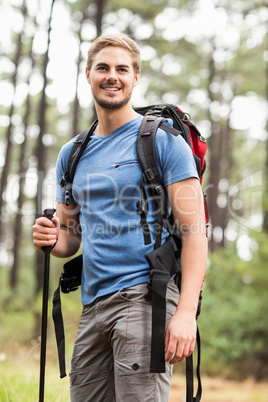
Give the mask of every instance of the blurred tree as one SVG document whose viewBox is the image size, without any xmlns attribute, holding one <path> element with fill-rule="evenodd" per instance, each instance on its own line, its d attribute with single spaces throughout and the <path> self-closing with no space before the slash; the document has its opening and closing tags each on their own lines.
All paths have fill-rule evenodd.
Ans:
<svg viewBox="0 0 268 402">
<path fill-rule="evenodd" d="M 224 234 L 228 221 L 228 204 L 226 203 L 224 207 L 220 208 L 218 204 L 219 190 L 219 183 L 222 178 L 230 179 L 232 162 L 232 153 L 230 149 L 230 137 L 231 131 L 229 118 L 220 120 L 214 117 L 210 107 L 208 110 L 208 116 L 211 126 L 211 135 L 208 141 L 209 149 L 209 156 L 208 160 L 209 170 L 209 184 L 207 188 L 207 200 L 210 219 L 210 223 L 213 229 L 218 229 L 222 234 L 221 238 L 215 242 L 215 236 L 212 235 L 210 242 L 210 250 L 213 252 L 219 248 L 224 246 Z M 207 90 L 209 99 L 211 104 L 218 102 L 220 104 L 224 103 L 224 99 L 219 91 L 216 97 L 211 89 L 215 83 L 219 78 L 221 82 L 225 82 L 226 78 L 224 71 L 217 71 L 215 64 L 214 55 L 216 48 L 214 40 L 211 43 L 212 53 L 208 65 L 208 85 Z"/>
<path fill-rule="evenodd" d="M 14 102 L 15 96 L 18 77 L 18 70 L 22 55 L 22 37 L 24 34 L 25 26 L 25 22 L 20 33 L 16 35 L 15 44 L 15 52 L 12 61 L 14 65 L 14 71 L 10 78 L 12 83 L 13 89 L 13 96 L 11 104 L 9 110 L 8 115 L 9 119 L 9 123 L 6 130 L 5 141 L 5 162 L 1 173 L 0 192 L 0 215 L 1 221 L 4 221 L 3 214 L 8 214 L 4 211 L 5 205 L 5 193 L 11 161 L 11 153 L 13 145 L 12 140 L 12 136 L 14 124 L 12 120 L 12 115 L 13 117 L 15 107 Z M 27 14 L 26 1 L 24 0 L 21 10 L 24 22 Z M 1 243 L 3 233 L 2 232 L 3 225 L 0 225 L 0 241 Z"/>
<path fill-rule="evenodd" d="M 52 17 L 55 0 L 52 0 L 48 22 L 47 39 L 47 48 L 44 57 L 42 68 L 43 85 L 40 98 L 38 110 L 38 119 L 39 133 L 34 153 L 37 159 L 37 170 L 38 174 L 37 191 L 35 199 L 35 204 L 36 218 L 39 217 L 43 207 L 43 198 L 42 196 L 43 192 L 45 175 L 47 170 L 46 161 L 46 148 L 44 144 L 43 139 L 45 133 L 47 121 L 46 123 L 47 106 L 48 108 L 46 92 L 48 80 L 47 73 L 47 69 L 49 58 L 50 38 Z M 42 288 L 43 280 L 43 266 L 44 262 L 42 253 L 36 253 L 36 296 Z"/>
<path fill-rule="evenodd" d="M 29 164 L 27 157 L 26 159 L 27 131 L 30 122 L 31 110 L 31 98 L 29 88 L 31 75 L 34 68 L 35 61 L 32 49 L 34 34 L 37 24 L 35 17 L 33 33 L 28 45 L 29 53 L 23 56 L 29 60 L 29 66 L 27 82 L 28 91 L 25 103 L 23 122 L 24 129 L 23 130 L 23 134 L 24 140 L 20 146 L 19 153 L 18 169 L 17 173 L 18 179 L 18 189 L 17 212 L 14 223 L 13 230 L 14 247 L 13 250 L 13 263 L 10 272 L 10 286 L 12 290 L 17 286 L 18 278 L 18 274 L 20 263 L 20 245 L 21 247 L 23 232 L 22 234 L 23 204 L 25 198 L 24 193 L 25 177 Z M 26 27 L 29 16 L 28 16 L 26 3 L 24 0 L 24 21 Z"/>
<path fill-rule="evenodd" d="M 100 36 L 102 33 L 102 25 L 104 12 L 104 8 L 107 2 L 107 0 L 96 0 L 96 30 L 97 36 Z"/>
<path fill-rule="evenodd" d="M 79 130 L 78 125 L 79 127 L 80 108 L 78 92 L 78 86 L 80 74 L 81 65 L 83 60 L 83 57 L 81 47 L 82 44 L 81 29 L 84 22 L 87 17 L 85 13 L 86 12 L 83 12 L 78 14 L 76 19 L 78 30 L 77 28 L 76 34 L 78 38 L 79 44 L 79 51 L 77 59 L 77 67 L 76 79 L 75 94 L 73 104 L 72 122 L 72 126 L 71 137 L 73 137 L 79 133 Z"/>
<path fill-rule="evenodd" d="M 263 228 L 266 234 L 268 234 L 268 136 L 267 134 L 266 145 L 266 154 L 264 172 L 264 180 L 265 180 L 263 192 L 263 201 L 264 213 Z M 268 101 L 268 80 L 267 78 L 266 87 L 266 92 L 267 96 L 266 98 Z M 268 120 L 267 118 L 266 127 L 266 131 L 268 134 Z M 268 69 L 267 67 L 267 71 L 268 73 Z"/>
<path fill-rule="evenodd" d="M 97 0 L 89 2 L 85 2 L 84 0 L 81 0 L 69 5 L 71 11 L 75 22 L 74 27 L 74 33 L 78 40 L 79 51 L 78 54 L 76 68 L 76 86 L 74 99 L 72 109 L 73 107 L 71 138 L 78 134 L 81 130 L 79 123 L 81 116 L 82 111 L 80 105 L 78 93 L 78 88 L 79 80 L 82 70 L 85 71 L 82 67 L 85 61 L 82 49 L 85 41 L 82 34 L 83 27 L 88 25 L 93 26 L 96 33 L 94 37 L 101 35 L 102 29 L 102 23 L 104 11 L 107 0 L 103 0 L 99 1 Z M 94 106 L 92 106 L 92 112 L 86 123 L 89 125 L 96 117 Z"/>
<path fill-rule="evenodd" d="M 231 182 L 238 183 L 243 179 L 243 173 L 248 175 L 249 169 L 247 167 L 249 160 L 240 152 L 249 140 L 250 133 L 244 129 L 242 120 L 241 128 L 233 128 L 233 117 L 235 113 L 234 107 L 238 98 L 245 97 L 255 92 L 261 96 L 265 96 L 263 89 L 259 84 L 263 81 L 257 77 L 265 78 L 265 68 L 262 59 L 265 49 L 264 41 L 265 35 L 263 9 L 262 1 L 253 3 L 245 1 L 238 10 L 237 5 L 230 1 L 226 1 L 224 11 L 215 1 L 215 11 L 222 15 L 222 19 L 227 18 L 225 26 L 227 32 L 233 32 L 232 42 L 228 42 L 226 35 L 215 35 L 206 43 L 208 58 L 208 78 L 207 93 L 209 101 L 208 113 L 211 129 L 211 134 L 208 139 L 209 156 L 208 160 L 209 172 L 207 195 L 212 231 L 210 242 L 210 248 L 212 252 L 226 245 L 226 231 L 231 218 L 230 211 L 231 205 L 228 198 L 228 189 L 226 193 L 220 191 L 221 186 Z M 260 45 L 251 47 L 250 43 L 256 33 L 253 21 L 259 21 L 259 28 Z M 250 169 L 255 169 L 264 161 L 261 157 Z M 243 213 L 242 209 L 237 211 L 238 215 Z M 245 113 L 245 120 L 248 120 Z"/>
</svg>

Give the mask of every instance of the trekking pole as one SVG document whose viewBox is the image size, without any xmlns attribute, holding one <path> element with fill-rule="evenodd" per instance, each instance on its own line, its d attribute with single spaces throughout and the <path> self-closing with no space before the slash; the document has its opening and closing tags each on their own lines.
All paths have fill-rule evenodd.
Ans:
<svg viewBox="0 0 268 402">
<path fill-rule="evenodd" d="M 42 314 L 41 340 L 40 361 L 40 371 L 39 394 L 39 402 L 44 402 L 44 393 L 45 375 L 46 353 L 47 328 L 47 316 L 48 304 L 49 282 L 50 258 L 50 254 L 53 246 L 47 246 L 42 248 L 45 255 L 44 271 L 43 286 L 43 291 Z M 43 215 L 45 217 L 51 220 L 54 215 L 55 209 L 45 209 Z"/>
</svg>

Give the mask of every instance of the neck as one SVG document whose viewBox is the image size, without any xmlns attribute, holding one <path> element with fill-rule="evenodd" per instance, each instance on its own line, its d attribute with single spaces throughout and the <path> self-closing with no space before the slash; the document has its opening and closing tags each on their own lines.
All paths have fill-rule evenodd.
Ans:
<svg viewBox="0 0 268 402">
<path fill-rule="evenodd" d="M 112 110 L 104 109 L 95 104 L 98 120 L 98 124 L 95 131 L 96 134 L 104 136 L 114 131 L 118 128 L 132 120 L 138 116 L 138 112 L 137 114 L 132 107 L 127 105 L 123 107 L 118 110 Z"/>
</svg>

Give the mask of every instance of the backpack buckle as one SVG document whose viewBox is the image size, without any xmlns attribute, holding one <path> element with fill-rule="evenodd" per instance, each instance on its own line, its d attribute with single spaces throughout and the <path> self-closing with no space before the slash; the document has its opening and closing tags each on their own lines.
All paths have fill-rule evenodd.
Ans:
<svg viewBox="0 0 268 402">
<path fill-rule="evenodd" d="M 68 293 L 77 290 L 81 283 L 80 282 L 79 278 L 75 277 L 76 276 L 71 277 L 67 277 L 66 274 L 62 273 L 61 274 L 60 279 L 60 283 L 61 291 L 64 293 Z"/>
<path fill-rule="evenodd" d="M 150 169 L 147 169 L 144 173 L 145 181 L 149 181 L 153 180 L 155 176 L 154 175 L 153 171 L 149 168 Z"/>
<path fill-rule="evenodd" d="M 162 185 L 159 185 L 154 188 L 154 189 L 157 194 L 161 194 L 163 191 L 164 190 Z"/>
<path fill-rule="evenodd" d="M 136 214 L 140 215 L 144 213 L 146 213 L 145 204 L 143 199 L 142 199 L 136 202 Z"/>
<path fill-rule="evenodd" d="M 157 116 L 161 117 L 164 109 L 166 108 L 166 105 L 162 104 L 157 104 L 159 105 L 156 105 L 151 109 L 148 111 L 148 114 L 152 113 Z"/>
<path fill-rule="evenodd" d="M 152 299 L 152 282 L 154 271 L 154 269 L 153 269 L 150 271 L 149 280 L 147 283 L 147 287 L 148 291 L 146 295 L 145 294 L 145 298 L 147 301 L 151 301 Z"/>
</svg>

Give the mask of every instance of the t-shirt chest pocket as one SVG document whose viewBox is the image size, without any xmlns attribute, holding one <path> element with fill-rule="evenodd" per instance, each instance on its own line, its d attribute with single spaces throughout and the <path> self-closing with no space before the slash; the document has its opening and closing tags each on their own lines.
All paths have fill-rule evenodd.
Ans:
<svg viewBox="0 0 268 402">
<path fill-rule="evenodd" d="M 139 187 L 141 183 L 142 179 L 142 171 L 138 160 L 132 159 L 127 160 L 122 160 L 117 161 L 112 165 L 113 173 L 112 172 L 113 177 L 117 183 L 121 191 L 124 189 L 128 193 L 129 188 L 136 188 L 135 194 L 138 195 L 139 193 Z"/>
<path fill-rule="evenodd" d="M 114 164 L 113 165 L 114 168 L 126 167 L 140 163 L 137 161 L 139 160 L 126 160 L 124 161 L 118 162 Z"/>
</svg>

